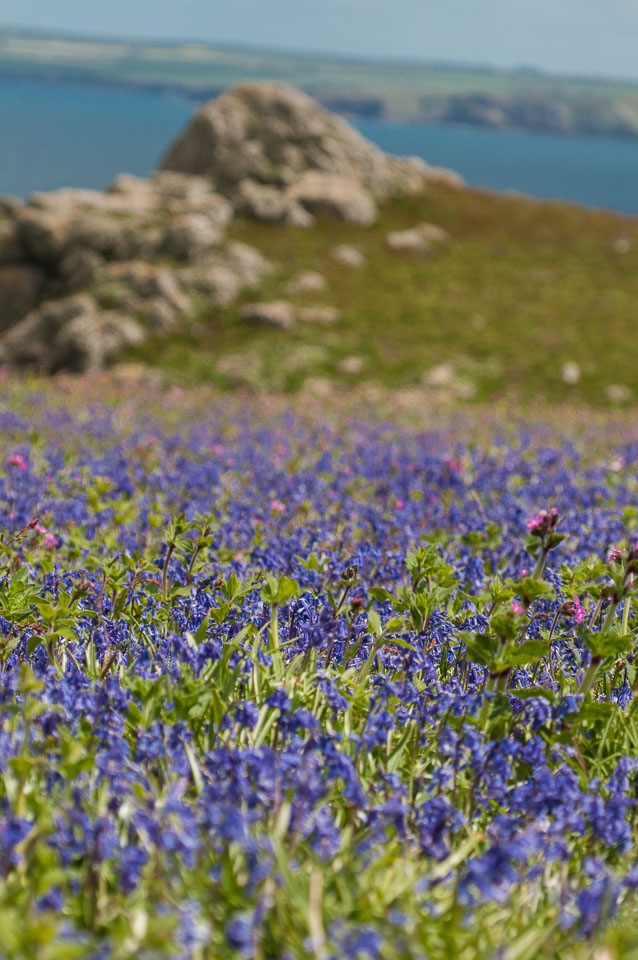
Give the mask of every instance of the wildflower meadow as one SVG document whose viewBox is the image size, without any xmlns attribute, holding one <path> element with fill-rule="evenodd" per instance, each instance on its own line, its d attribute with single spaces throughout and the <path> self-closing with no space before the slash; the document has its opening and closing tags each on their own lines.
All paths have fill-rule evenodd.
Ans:
<svg viewBox="0 0 638 960">
<path fill-rule="evenodd" d="M 638 441 L 617 442 L 605 432 L 554 437 L 548 427 L 521 426 L 469 443 L 444 426 L 391 423 L 388 416 L 245 410 L 222 399 L 180 409 L 129 402 L 125 416 L 119 404 L 86 397 L 84 405 L 55 402 L 49 389 L 0 406 L 0 954 L 7 960 L 168 958 L 218 960 L 471 958 L 622 957 L 638 956 L 638 745 L 636 635 L 638 616 Z"/>
</svg>

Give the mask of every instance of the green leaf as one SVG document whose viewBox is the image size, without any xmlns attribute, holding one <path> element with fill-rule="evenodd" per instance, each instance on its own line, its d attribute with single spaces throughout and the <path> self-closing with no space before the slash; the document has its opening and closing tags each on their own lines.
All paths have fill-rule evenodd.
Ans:
<svg viewBox="0 0 638 960">
<path fill-rule="evenodd" d="M 542 641 L 534 640 L 523 642 L 519 647 L 508 649 L 503 656 L 503 666 L 521 666 L 530 663 L 539 661 L 548 655 L 548 644 Z"/>
<path fill-rule="evenodd" d="M 555 692 L 550 689 L 540 686 L 533 686 L 526 688 L 508 688 L 507 693 L 524 700 L 528 699 L 541 698 L 547 699 L 551 703 L 557 703 L 557 696 Z"/>
</svg>

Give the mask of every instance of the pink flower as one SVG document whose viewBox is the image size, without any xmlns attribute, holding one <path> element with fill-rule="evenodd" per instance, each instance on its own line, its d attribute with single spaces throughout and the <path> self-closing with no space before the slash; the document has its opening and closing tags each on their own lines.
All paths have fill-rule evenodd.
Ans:
<svg viewBox="0 0 638 960">
<path fill-rule="evenodd" d="M 542 510 L 535 516 L 526 522 L 527 529 L 531 533 L 545 533 L 550 531 L 556 526 L 558 519 L 558 510 L 553 507 L 550 511 Z"/>
<path fill-rule="evenodd" d="M 449 455 L 443 455 L 443 461 L 450 471 L 455 472 L 462 472 L 464 468 L 465 464 L 463 458 L 456 458 Z"/>
<path fill-rule="evenodd" d="M 16 467 L 19 471 L 24 472 L 28 469 L 28 464 L 24 457 L 20 454 L 10 454 L 6 459 L 6 465 L 12 467 Z"/>
<path fill-rule="evenodd" d="M 38 533 L 41 533 L 46 534 L 47 532 L 47 528 L 42 525 L 43 524 L 37 523 L 34 528 Z"/>
<path fill-rule="evenodd" d="M 608 556 L 608 562 L 620 562 L 622 559 L 622 552 L 620 548 L 615 546 L 611 550 Z"/>
<path fill-rule="evenodd" d="M 525 612 L 524 608 L 519 601 L 513 599 L 512 604 L 512 609 L 515 614 L 522 614 Z"/>
<path fill-rule="evenodd" d="M 396 503 L 396 509 L 399 510 L 403 510 L 405 507 L 405 501 L 401 499 L 398 499 Z"/>
<path fill-rule="evenodd" d="M 53 548 L 58 546 L 58 540 L 54 535 L 50 533 L 46 533 L 43 539 L 43 545 L 48 548 Z"/>
<path fill-rule="evenodd" d="M 574 619 L 576 623 L 583 623 L 585 619 L 585 610 L 579 600 L 578 596 L 575 596 L 574 599 L 575 610 Z"/>
<path fill-rule="evenodd" d="M 286 507 L 282 501 L 277 499 L 270 500 L 270 508 L 273 513 L 281 514 L 285 511 Z"/>
</svg>

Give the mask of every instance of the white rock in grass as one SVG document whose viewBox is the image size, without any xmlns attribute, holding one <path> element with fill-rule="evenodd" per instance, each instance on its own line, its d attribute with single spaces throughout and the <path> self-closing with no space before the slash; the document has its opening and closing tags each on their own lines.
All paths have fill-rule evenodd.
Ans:
<svg viewBox="0 0 638 960">
<path fill-rule="evenodd" d="M 619 404 L 628 402 L 631 398 L 633 392 L 626 385 L 618 384 L 610 384 L 605 389 L 605 394 L 608 401 Z"/>
<path fill-rule="evenodd" d="M 581 380 L 581 370 L 579 365 L 573 361 L 569 361 L 564 363 L 561 369 L 561 378 L 563 382 L 569 385 L 575 385 Z"/>
</svg>

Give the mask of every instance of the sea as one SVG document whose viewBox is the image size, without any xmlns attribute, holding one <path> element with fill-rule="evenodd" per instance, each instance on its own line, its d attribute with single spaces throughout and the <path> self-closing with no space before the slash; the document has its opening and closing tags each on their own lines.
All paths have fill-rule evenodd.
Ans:
<svg viewBox="0 0 638 960">
<path fill-rule="evenodd" d="M 104 188 L 120 171 L 146 176 L 157 164 L 168 145 L 188 121 L 196 105 L 189 99 L 154 91 L 104 87 L 53 81 L 1 79 L 0 84 L 0 193 L 24 197 L 34 191 L 69 186 Z M 364 119 L 352 121 L 364 135 L 385 150 L 396 154 L 420 156 L 430 164 L 448 167 L 460 173 L 470 185 L 611 209 L 627 214 L 638 214 L 638 142 L 606 138 L 570 137 L 441 125 L 425 125 Z"/>
</svg>

